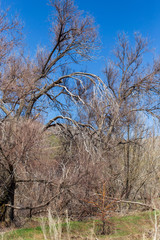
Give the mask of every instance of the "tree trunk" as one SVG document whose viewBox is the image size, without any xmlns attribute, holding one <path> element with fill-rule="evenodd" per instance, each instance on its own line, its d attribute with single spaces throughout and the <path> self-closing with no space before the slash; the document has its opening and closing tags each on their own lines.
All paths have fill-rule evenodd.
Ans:
<svg viewBox="0 0 160 240">
<path fill-rule="evenodd" d="M 129 145 L 130 137 L 130 127 L 128 123 L 127 130 L 127 143 L 128 141 L 127 146 L 126 161 L 126 188 L 125 195 L 125 199 L 128 199 L 130 194 L 130 143 Z"/>
<path fill-rule="evenodd" d="M 12 222 L 14 219 L 14 210 L 15 209 L 11 208 L 7 211 L 6 207 L 4 206 L 9 203 L 12 205 L 14 205 L 15 191 L 16 184 L 15 183 L 15 179 L 12 175 L 11 178 L 11 179 L 9 184 L 6 184 L 6 190 L 4 191 L 0 200 L 0 221 L 5 221 L 8 217 L 10 222 Z"/>
<path fill-rule="evenodd" d="M 14 206 L 15 194 L 16 183 L 14 173 L 14 169 L 12 165 L 9 166 L 10 172 L 10 184 L 8 188 L 8 202 L 13 206 Z M 12 222 L 14 219 L 14 208 L 10 208 L 9 210 L 9 214 L 8 214 L 10 222 Z"/>
<path fill-rule="evenodd" d="M 16 183 L 15 185 L 15 180 L 14 177 L 11 183 L 9 196 L 9 200 L 11 205 L 14 206 L 15 193 L 15 189 Z M 14 220 L 14 208 L 11 208 L 9 214 L 9 218 L 11 222 Z"/>
</svg>

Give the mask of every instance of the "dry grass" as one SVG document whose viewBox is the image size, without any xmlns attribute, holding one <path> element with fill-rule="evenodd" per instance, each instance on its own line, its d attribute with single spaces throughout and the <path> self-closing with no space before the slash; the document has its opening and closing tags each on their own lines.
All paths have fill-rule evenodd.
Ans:
<svg viewBox="0 0 160 240">
<path fill-rule="evenodd" d="M 65 219 L 60 219 L 59 217 L 53 218 L 50 210 L 48 213 L 48 218 L 41 219 L 41 227 L 18 229 L 5 234 L 1 234 L 0 240 L 41 240 L 160 240 L 160 217 L 159 212 L 150 212 L 136 213 L 132 215 L 122 217 L 118 216 L 112 217 L 111 220 L 114 226 L 114 232 L 110 235 L 106 235 L 104 236 L 100 235 L 101 225 L 102 223 L 98 220 L 93 221 L 93 220 L 84 221 L 82 222 L 70 221 L 67 215 Z"/>
</svg>

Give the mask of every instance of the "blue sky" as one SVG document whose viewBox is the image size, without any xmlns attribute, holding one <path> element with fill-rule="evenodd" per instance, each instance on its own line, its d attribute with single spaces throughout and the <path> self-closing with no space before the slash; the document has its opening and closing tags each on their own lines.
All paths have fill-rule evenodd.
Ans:
<svg viewBox="0 0 160 240">
<path fill-rule="evenodd" d="M 107 57 L 111 55 L 111 51 L 114 45 L 117 33 L 122 31 L 126 32 L 131 37 L 135 31 L 141 32 L 143 36 L 149 37 L 152 42 L 152 48 L 156 48 L 156 53 L 159 54 L 160 52 L 160 1 L 156 0 L 149 1 L 145 0 L 136 0 L 132 1 L 122 0 L 98 0 L 75 0 L 76 4 L 78 5 L 80 9 L 90 13 L 90 14 L 94 16 L 96 22 L 99 26 L 99 31 L 101 39 L 103 45 L 101 53 L 102 56 Z M 36 49 L 37 45 L 47 45 L 48 41 L 48 25 L 49 27 L 48 17 L 50 13 L 50 7 L 47 5 L 48 1 L 46 0 L 2 0 L 4 1 L 0 4 L 5 7 L 10 6 L 11 10 L 11 14 L 17 12 L 24 25 L 25 39 L 26 45 L 28 45 L 32 54 Z M 95 72 L 98 76 L 103 69 L 105 65 L 103 60 L 99 61 L 99 60 L 94 63 L 89 65 L 87 70 L 91 72 L 93 68 Z"/>
</svg>

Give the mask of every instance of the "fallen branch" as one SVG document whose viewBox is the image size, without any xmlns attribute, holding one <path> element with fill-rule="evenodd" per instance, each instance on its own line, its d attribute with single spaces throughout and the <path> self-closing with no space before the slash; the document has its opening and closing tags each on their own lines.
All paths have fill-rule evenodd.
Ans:
<svg viewBox="0 0 160 240">
<path fill-rule="evenodd" d="M 153 205 L 149 205 L 144 203 L 138 202 L 127 200 L 123 200 L 114 198 L 106 197 L 107 198 L 111 200 L 112 202 L 112 200 L 117 202 L 118 203 L 126 203 L 138 205 L 146 207 L 152 210 L 160 210 L 158 209 L 157 208 L 152 206 Z"/>
<path fill-rule="evenodd" d="M 6 207 L 12 208 L 18 210 L 34 210 L 40 208 L 46 207 L 47 206 L 56 198 L 64 191 L 60 191 L 60 192 L 51 198 L 46 202 L 40 205 L 35 206 L 31 207 L 31 206 L 22 207 L 16 206 L 9 204 L 5 204 Z"/>
<path fill-rule="evenodd" d="M 15 183 L 34 183 L 34 182 L 38 183 L 36 182 L 40 183 L 49 184 L 53 184 L 54 185 L 55 184 L 56 186 L 55 181 L 49 181 L 42 179 L 20 179 L 15 181 L 17 182 Z"/>
<path fill-rule="evenodd" d="M 152 210 L 157 210 L 158 212 L 159 209 L 155 207 L 154 207 L 151 205 L 139 202 L 138 202 L 127 200 L 120 199 L 116 198 L 108 197 L 104 197 L 107 199 L 111 200 L 112 201 L 116 201 L 116 203 L 126 203 L 138 205 L 146 207 Z"/>
</svg>

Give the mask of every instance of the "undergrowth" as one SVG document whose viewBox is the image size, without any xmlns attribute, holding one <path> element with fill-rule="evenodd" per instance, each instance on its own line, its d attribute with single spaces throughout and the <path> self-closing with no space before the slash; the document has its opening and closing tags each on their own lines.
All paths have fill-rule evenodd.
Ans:
<svg viewBox="0 0 160 240">
<path fill-rule="evenodd" d="M 136 213 L 131 215 L 123 216 L 117 216 L 111 217 L 110 221 L 111 221 L 114 226 L 114 232 L 109 235 L 101 235 L 101 226 L 102 222 L 99 220 L 95 220 L 91 219 L 87 221 L 80 221 L 82 222 L 74 221 L 70 221 L 67 216 L 63 220 L 57 217 L 53 218 L 50 211 L 48 214 L 48 219 L 41 219 L 41 226 L 36 227 L 32 228 L 26 228 L 13 230 L 9 232 L 0 234 L 0 240 L 61 240 L 99 240 L 103 239 L 110 240 L 155 240 L 159 240 L 160 232 L 159 212 L 150 212 Z"/>
</svg>

